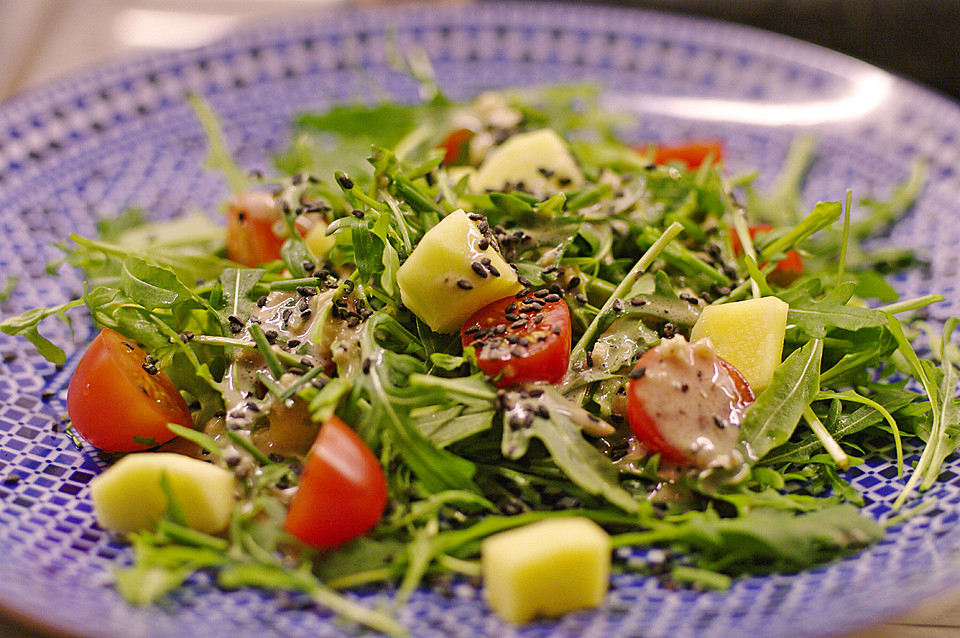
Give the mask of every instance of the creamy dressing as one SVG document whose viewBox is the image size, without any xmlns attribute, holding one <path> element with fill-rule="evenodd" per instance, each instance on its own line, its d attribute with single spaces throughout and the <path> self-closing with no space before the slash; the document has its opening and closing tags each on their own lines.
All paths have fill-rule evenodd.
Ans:
<svg viewBox="0 0 960 638">
<path fill-rule="evenodd" d="M 276 383 L 282 390 L 297 382 L 301 374 L 317 366 L 332 374 L 337 368 L 348 375 L 353 365 L 359 365 L 358 356 L 361 319 L 353 313 L 354 320 L 334 316 L 334 303 L 353 309 L 352 301 L 337 296 L 337 289 L 319 290 L 312 288 L 304 291 L 273 291 L 262 300 L 249 320 L 258 323 L 275 347 L 298 357 L 301 363 L 301 373 L 286 372 Z M 207 425 L 207 433 L 222 440 L 225 428 L 248 432 L 252 443 L 265 454 L 285 457 L 305 455 L 316 438 L 320 424 L 313 421 L 305 403 L 295 396 L 283 401 L 265 388 L 258 375 L 271 374 L 264 358 L 259 350 L 243 350 L 225 374 L 223 394 L 227 416 Z M 252 340 L 247 323 L 239 336 Z"/>
<path fill-rule="evenodd" d="M 663 341 L 659 347 L 649 352 L 642 362 L 645 371 L 642 378 L 645 411 L 657 425 L 660 433 L 668 444 L 690 460 L 690 465 L 700 468 L 731 469 L 743 462 L 734 452 L 739 440 L 739 434 L 746 405 L 731 374 L 723 367 L 709 341 L 698 341 L 690 344 L 681 336 Z"/>
</svg>

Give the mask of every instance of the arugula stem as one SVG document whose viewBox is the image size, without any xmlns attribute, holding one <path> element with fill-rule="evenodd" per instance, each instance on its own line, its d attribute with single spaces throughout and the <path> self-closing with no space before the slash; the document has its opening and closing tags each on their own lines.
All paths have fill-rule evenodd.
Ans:
<svg viewBox="0 0 960 638">
<path fill-rule="evenodd" d="M 945 300 L 944 296 L 940 294 L 929 294 L 922 297 L 901 301 L 879 307 L 876 309 L 891 314 L 898 314 L 917 310 Z"/>
<path fill-rule="evenodd" d="M 222 337 L 207 335 L 196 335 L 192 341 L 206 345 L 225 347 L 233 347 L 248 350 L 252 350 L 257 349 L 257 343 L 229 337 Z M 300 359 L 291 353 L 274 350 L 274 354 L 284 363 L 291 365 L 300 365 Z"/>
<path fill-rule="evenodd" d="M 302 286 L 318 286 L 323 284 L 323 280 L 318 277 L 306 277 L 305 278 L 285 279 L 271 282 L 267 285 L 271 291 L 293 291 Z"/>
<path fill-rule="evenodd" d="M 601 321 L 608 316 L 615 301 L 626 294 L 667 245 L 681 233 L 684 227 L 676 221 L 670 225 L 640 258 L 606 300 L 596 316 L 587 328 L 573 349 L 570 356 L 571 364 L 585 358 L 586 351 L 596 337 Z"/>
<path fill-rule="evenodd" d="M 850 212 L 852 201 L 852 189 L 847 189 L 845 203 L 843 213 L 843 221 L 841 245 L 841 249 L 838 262 L 837 275 L 837 280 L 838 284 L 842 280 L 845 268 L 850 231 Z"/>
<path fill-rule="evenodd" d="M 208 534 L 203 533 L 168 519 L 164 518 L 158 521 L 157 526 L 157 533 L 163 535 L 172 540 L 196 547 L 207 548 L 219 552 L 225 552 L 229 546 L 229 542 L 222 538 Z"/>
<path fill-rule="evenodd" d="M 253 444 L 250 440 L 234 430 L 226 429 L 225 432 L 231 441 L 252 455 L 260 465 L 269 465 L 273 463 L 268 456 Z"/>
<path fill-rule="evenodd" d="M 830 434 L 809 405 L 803 412 L 804 418 L 811 429 L 820 441 L 830 456 L 841 470 L 845 470 L 849 468 L 850 464 L 850 459 L 837 442 Z"/>
<path fill-rule="evenodd" d="M 459 573 L 471 577 L 477 577 L 481 575 L 481 567 L 479 562 L 460 559 L 446 554 L 442 554 L 436 557 L 437 563 L 441 566 L 450 571 Z"/>
<path fill-rule="evenodd" d="M 248 329 L 271 374 L 275 380 L 279 380 L 282 376 L 284 371 L 276 352 L 267 338 L 259 323 L 250 322 Z"/>
<path fill-rule="evenodd" d="M 397 637 L 409 636 L 408 630 L 396 620 L 382 613 L 368 608 L 344 597 L 327 587 L 317 582 L 308 592 L 312 600 L 317 604 L 336 613 L 387 635 Z"/>
</svg>

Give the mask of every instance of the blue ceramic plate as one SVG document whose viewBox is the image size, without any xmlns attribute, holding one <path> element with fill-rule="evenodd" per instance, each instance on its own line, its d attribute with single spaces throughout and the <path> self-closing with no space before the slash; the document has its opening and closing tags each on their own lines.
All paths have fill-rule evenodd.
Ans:
<svg viewBox="0 0 960 638">
<path fill-rule="evenodd" d="M 897 281 L 906 296 L 941 291 L 950 298 L 934 312 L 940 319 L 960 311 L 957 238 L 960 219 L 960 108 L 944 99 L 852 59 L 766 33 L 646 12 L 576 6 L 483 4 L 329 13 L 237 34 L 209 47 L 102 67 L 18 98 L 0 110 L 0 288 L 16 283 L 0 308 L 3 317 L 76 296 L 82 283 L 73 272 L 47 277 L 44 264 L 59 255 L 52 245 L 70 231 L 92 234 L 96 220 L 135 205 L 162 217 L 199 207 L 212 211 L 227 189 L 221 178 L 204 169 L 205 139 L 183 96 L 190 91 L 204 94 L 221 116 L 230 142 L 245 168 L 269 168 L 271 153 L 285 146 L 291 114 L 356 99 L 416 99 L 416 85 L 387 64 L 391 32 L 401 45 L 426 48 L 443 88 L 453 97 L 468 97 L 483 88 L 584 80 L 602 83 L 611 104 L 640 113 L 639 141 L 710 136 L 724 140 L 732 169 L 758 167 L 761 181 L 769 181 L 797 132 L 814 131 L 820 143 L 806 193 L 809 202 L 842 199 L 848 186 L 857 196 L 884 195 L 906 175 L 909 158 L 918 155 L 930 160 L 930 182 L 912 214 L 895 228 L 887 242 L 921 249 L 932 265 Z M 164 608 L 130 608 L 109 586 L 111 566 L 127 552 L 94 524 L 86 486 L 103 465 L 89 449 L 78 451 L 61 429 L 68 376 L 93 329 L 80 314 L 73 334 L 56 321 L 45 327 L 46 334 L 66 347 L 69 362 L 60 369 L 44 362 L 25 341 L 0 336 L 0 609 L 40 625 L 83 636 L 353 636 L 356 631 L 313 609 L 300 609 L 287 598 L 248 591 L 221 593 L 200 579 Z M 820 636 L 872 622 L 960 581 L 957 559 L 960 460 L 949 458 L 940 483 L 925 496 L 937 504 L 890 528 L 886 541 L 851 558 L 796 575 L 741 579 L 725 592 L 668 591 L 652 579 L 618 576 L 602 608 L 519 629 L 504 627 L 482 604 L 481 593 L 464 583 L 447 596 L 422 591 L 399 613 L 415 636 L 737 636 Z M 868 502 L 866 513 L 885 520 L 901 484 L 886 448 L 866 450 L 870 460 L 851 472 L 852 482 Z M 364 594 L 371 605 L 386 592 Z"/>
</svg>

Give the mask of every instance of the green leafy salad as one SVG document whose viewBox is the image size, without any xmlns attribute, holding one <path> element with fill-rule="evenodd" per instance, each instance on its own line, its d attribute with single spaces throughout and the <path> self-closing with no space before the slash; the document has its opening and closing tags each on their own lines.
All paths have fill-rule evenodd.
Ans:
<svg viewBox="0 0 960 638">
<path fill-rule="evenodd" d="M 290 148 L 276 158 L 276 176 L 250 175 L 235 164 L 208 105 L 194 103 L 210 141 L 210 166 L 225 175 L 232 191 L 222 210 L 154 223 L 135 210 L 102 223 L 99 238 L 71 237 L 62 260 L 88 276 L 82 299 L 5 320 L 0 330 L 24 336 L 52 361 L 64 361 L 64 352 L 40 335 L 40 321 L 82 305 L 101 329 L 70 382 L 67 405 L 74 433 L 117 461 L 92 483 L 91 493 L 102 527 L 127 535 L 133 560 L 117 568 L 116 587 L 135 604 L 158 601 L 203 569 L 223 588 L 253 587 L 303 593 L 323 609 L 387 634 L 406 633 L 393 613 L 419 587 L 448 587 L 459 578 L 482 586 L 493 610 L 512 623 L 602 603 L 610 571 L 648 575 L 671 587 L 724 588 L 740 575 L 799 571 L 877 542 L 885 525 L 913 512 L 960 440 L 950 337 L 956 321 L 934 329 L 920 319 L 940 295 L 900 300 L 883 274 L 918 263 L 908 251 L 864 251 L 862 243 L 886 230 L 908 210 L 925 183 L 922 163 L 882 201 L 845 197 L 804 210 L 799 192 L 815 151 L 812 138 L 798 136 L 771 191 L 760 191 L 752 174 L 731 175 L 723 169 L 724 147 L 710 140 L 678 140 L 674 147 L 623 138 L 631 122 L 598 106 L 599 91 L 580 85 L 484 94 L 467 103 L 453 103 L 434 90 L 422 103 L 342 106 L 297 117 Z M 893 518 L 881 523 L 859 512 L 864 501 L 842 473 L 860 462 L 865 441 L 886 441 L 903 479 Z M 388 605 L 371 606 L 349 592 L 373 586 L 391 591 Z M 903 469 L 903 439 L 924 443 L 917 467 Z M 583 587 L 565 587 L 562 574 L 572 574 Z M 537 573 L 539 594 L 521 581 Z"/>
</svg>

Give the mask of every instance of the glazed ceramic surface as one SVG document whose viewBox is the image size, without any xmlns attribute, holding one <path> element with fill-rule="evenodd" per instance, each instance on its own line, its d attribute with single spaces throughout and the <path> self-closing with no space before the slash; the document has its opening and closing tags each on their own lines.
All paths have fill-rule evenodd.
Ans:
<svg viewBox="0 0 960 638">
<path fill-rule="evenodd" d="M 329 12 L 241 32 L 203 49 L 158 55 L 98 68 L 25 95 L 0 107 L 0 287 L 10 291 L 0 305 L 2 318 L 66 301 L 82 291 L 79 275 L 65 268 L 51 278 L 44 266 L 61 255 L 54 245 L 72 232 L 91 236 L 97 220 L 134 206 L 162 218 L 201 208 L 214 214 L 228 187 L 221 178 L 204 167 L 205 139 L 184 95 L 202 93 L 219 113 L 231 146 L 244 168 L 270 171 L 271 155 L 288 143 L 292 115 L 348 101 L 417 100 L 417 84 L 388 64 L 392 45 L 423 47 L 432 61 L 440 84 L 451 97 L 465 99 L 486 88 L 584 81 L 601 85 L 607 105 L 636 112 L 639 124 L 627 133 L 637 141 L 719 138 L 726 145 L 730 170 L 758 169 L 760 183 L 769 185 L 795 136 L 810 131 L 817 137 L 817 159 L 804 190 L 807 201 L 842 200 L 850 187 L 856 196 L 885 195 L 906 176 L 911 157 L 929 160 L 930 181 L 912 213 L 895 227 L 885 243 L 916 248 L 930 265 L 896 280 L 905 297 L 940 291 L 949 298 L 932 311 L 941 320 L 960 311 L 957 239 L 960 228 L 960 107 L 856 60 L 758 31 L 646 12 L 572 5 L 490 3 L 450 8 L 436 6 Z M 87 484 L 104 466 L 93 451 L 77 449 L 63 430 L 66 383 L 94 328 L 80 312 L 70 329 L 48 320 L 42 331 L 67 350 L 67 365 L 55 368 L 22 340 L 0 335 L 0 609 L 53 629 L 84 636 L 165 637 L 354 636 L 362 633 L 291 597 L 244 590 L 224 594 L 200 576 L 162 608 L 128 607 L 109 585 L 113 565 L 128 558 L 128 550 L 95 524 Z M 656 579 L 617 575 L 603 607 L 518 629 L 504 625 L 483 606 L 482 592 L 463 582 L 445 594 L 422 590 L 398 613 L 413 635 L 553 637 L 821 636 L 878 620 L 960 580 L 957 562 L 960 459 L 949 457 L 938 485 L 915 501 L 935 503 L 892 527 L 884 541 L 853 557 L 798 574 L 736 580 L 727 592 L 665 590 Z M 847 474 L 867 503 L 866 514 L 885 521 L 902 483 L 886 444 L 864 449 L 868 461 Z M 370 605 L 389 598 L 389 591 L 356 594 Z M 919 455 L 915 440 L 907 446 L 907 465 Z"/>
</svg>

